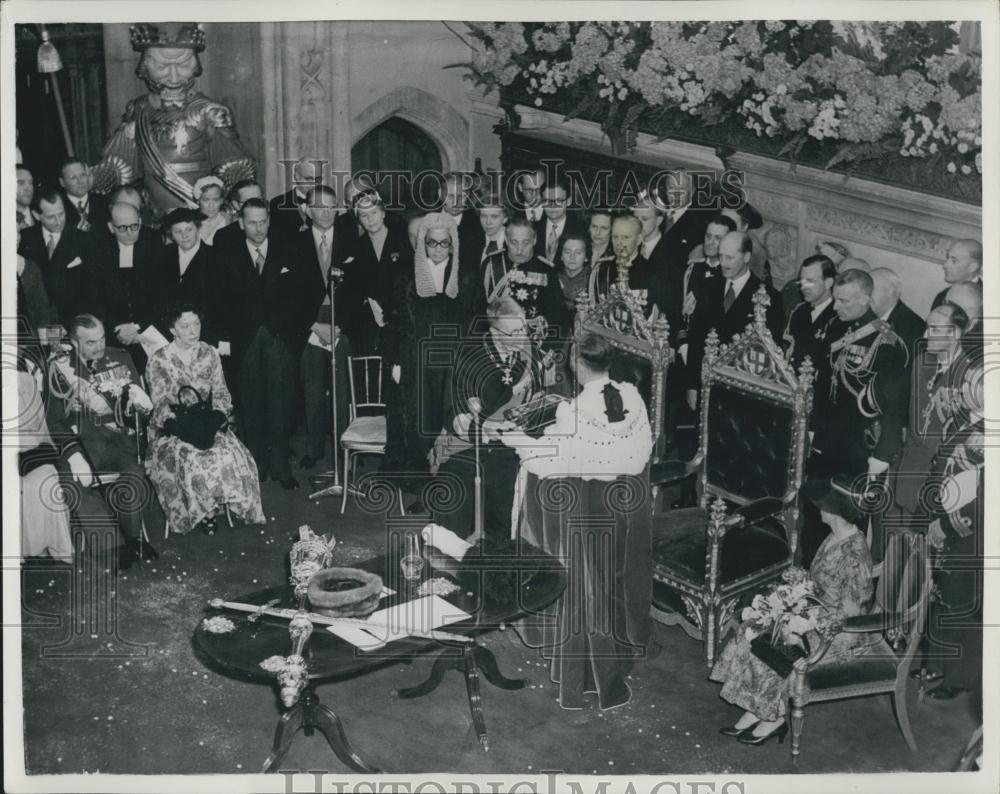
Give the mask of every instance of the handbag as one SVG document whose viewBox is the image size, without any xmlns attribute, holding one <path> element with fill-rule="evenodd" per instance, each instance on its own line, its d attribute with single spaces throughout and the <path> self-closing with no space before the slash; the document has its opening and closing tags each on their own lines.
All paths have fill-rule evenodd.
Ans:
<svg viewBox="0 0 1000 794">
<path fill-rule="evenodd" d="M 182 385 L 178 390 L 177 397 L 178 403 L 170 406 L 175 415 L 164 423 L 164 432 L 173 436 L 202 450 L 208 450 L 213 446 L 216 434 L 227 426 L 228 421 L 224 413 L 212 408 L 212 391 L 204 400 L 196 388 L 189 385 Z M 183 403 L 182 396 L 186 391 L 194 392 L 195 403 Z"/>
<path fill-rule="evenodd" d="M 751 652 L 784 679 L 793 672 L 796 660 L 809 656 L 808 640 L 803 639 L 807 646 L 806 648 L 796 645 L 774 644 L 766 637 L 762 635 L 755 638 L 750 642 Z"/>
</svg>

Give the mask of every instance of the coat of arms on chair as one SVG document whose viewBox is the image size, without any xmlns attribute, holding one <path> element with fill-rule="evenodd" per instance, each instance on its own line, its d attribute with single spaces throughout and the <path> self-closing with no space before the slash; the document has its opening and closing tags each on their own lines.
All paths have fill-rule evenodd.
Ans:
<svg viewBox="0 0 1000 794">
<path fill-rule="evenodd" d="M 668 461 L 660 465 L 660 476 L 654 471 L 653 482 L 662 485 L 696 475 L 700 485 L 700 507 L 669 511 L 654 516 L 653 562 L 654 580 L 654 617 L 665 624 L 680 624 L 691 636 L 704 640 L 708 666 L 712 666 L 720 640 L 741 601 L 778 577 L 792 563 L 798 541 L 798 492 L 802 477 L 812 399 L 813 365 L 807 358 L 797 374 L 766 328 L 765 315 L 769 300 L 763 288 L 754 296 L 755 320 L 728 345 L 720 345 L 714 331 L 709 334 L 703 365 L 699 452 L 691 462 Z"/>
</svg>

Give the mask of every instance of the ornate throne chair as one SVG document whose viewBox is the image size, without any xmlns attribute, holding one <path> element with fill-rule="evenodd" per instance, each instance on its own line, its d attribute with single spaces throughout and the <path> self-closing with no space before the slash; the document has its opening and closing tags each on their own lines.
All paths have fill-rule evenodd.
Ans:
<svg viewBox="0 0 1000 794">
<path fill-rule="evenodd" d="M 670 511 L 655 516 L 653 535 L 654 618 L 669 625 L 679 624 L 690 636 L 704 640 L 707 665 L 713 665 L 720 639 L 742 597 L 776 579 L 792 562 L 798 542 L 798 491 L 802 478 L 808 416 L 811 409 L 813 366 L 807 359 L 797 376 L 765 326 L 765 313 L 769 300 L 763 288 L 754 297 L 754 321 L 728 345 L 720 345 L 714 330 L 709 334 L 703 366 L 699 453 L 690 462 L 666 461 L 653 467 L 652 482 L 661 486 L 697 474 L 701 488 L 700 507 Z"/>
<path fill-rule="evenodd" d="M 574 334 L 577 340 L 588 334 L 594 334 L 607 340 L 617 354 L 611 369 L 611 377 L 616 380 L 627 380 L 635 384 L 646 402 L 654 439 L 654 462 L 662 451 L 667 370 L 673 358 L 673 352 L 669 345 L 669 324 L 661 317 L 647 318 L 644 303 L 633 291 L 619 284 L 611 285 L 608 295 L 595 304 L 585 292 L 578 298 Z"/>
</svg>

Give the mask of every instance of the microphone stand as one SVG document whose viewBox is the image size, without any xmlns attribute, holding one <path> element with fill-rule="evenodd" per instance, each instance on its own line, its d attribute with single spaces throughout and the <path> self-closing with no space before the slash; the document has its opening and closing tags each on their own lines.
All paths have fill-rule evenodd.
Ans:
<svg viewBox="0 0 1000 794">
<path fill-rule="evenodd" d="M 333 470 L 309 479 L 313 485 L 318 485 L 324 482 L 330 482 L 328 486 L 308 495 L 310 500 L 325 496 L 342 496 L 343 488 L 339 481 L 339 444 L 337 398 L 336 351 L 337 339 L 335 317 L 335 295 L 337 280 L 343 277 L 343 271 L 331 265 L 329 274 L 328 283 L 331 318 L 331 350 L 330 354 L 331 372 L 332 434 L 332 446 Z"/>
</svg>

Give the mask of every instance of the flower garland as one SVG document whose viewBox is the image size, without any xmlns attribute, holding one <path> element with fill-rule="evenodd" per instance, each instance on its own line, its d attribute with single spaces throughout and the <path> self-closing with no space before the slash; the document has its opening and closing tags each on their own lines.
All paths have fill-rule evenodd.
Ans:
<svg viewBox="0 0 1000 794">
<path fill-rule="evenodd" d="M 527 96 L 538 108 L 550 97 L 572 97 L 573 105 L 566 118 L 585 115 L 598 119 L 618 150 L 633 148 L 640 118 L 652 122 L 653 129 L 666 130 L 687 118 L 710 126 L 734 118 L 757 136 L 787 141 L 779 156 L 795 157 L 810 140 L 840 143 L 827 168 L 845 161 L 884 158 L 887 154 L 934 160 L 950 174 L 981 173 L 981 56 L 958 52 L 956 25 L 943 22 L 883 22 L 847 23 L 801 20 L 732 22 L 628 22 L 466 23 L 478 45 L 465 67 L 476 84 Z"/>
</svg>

